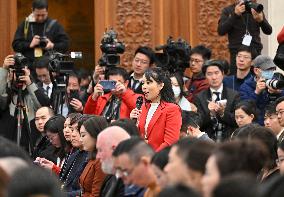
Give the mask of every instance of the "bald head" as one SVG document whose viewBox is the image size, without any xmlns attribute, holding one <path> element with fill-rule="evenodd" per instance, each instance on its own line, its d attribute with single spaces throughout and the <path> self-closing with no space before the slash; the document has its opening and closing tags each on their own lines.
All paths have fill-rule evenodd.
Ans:
<svg viewBox="0 0 284 197">
<path fill-rule="evenodd" d="M 36 112 L 35 117 L 35 123 L 36 127 L 39 132 L 44 132 L 44 127 L 45 123 L 49 120 L 50 117 L 54 116 L 54 112 L 51 108 L 47 107 L 43 107 L 39 108 Z"/>
<path fill-rule="evenodd" d="M 5 157 L 0 159 L 0 167 L 8 174 L 6 175 L 12 176 L 15 171 L 22 168 L 28 167 L 28 163 L 24 160 L 20 158 L 16 157 Z"/>
<path fill-rule="evenodd" d="M 113 165 L 112 152 L 121 141 L 125 140 L 130 138 L 130 136 L 125 130 L 120 127 L 116 126 L 112 126 L 105 129 L 98 135 L 97 140 L 96 146 L 97 148 L 97 156 L 96 154 L 97 159 L 99 159 L 102 165 L 102 170 L 107 174 L 113 174 Z"/>
</svg>

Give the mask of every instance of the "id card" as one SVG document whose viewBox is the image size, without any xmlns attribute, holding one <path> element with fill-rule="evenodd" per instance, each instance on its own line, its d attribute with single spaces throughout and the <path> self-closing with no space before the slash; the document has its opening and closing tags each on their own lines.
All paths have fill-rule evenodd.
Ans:
<svg viewBox="0 0 284 197">
<path fill-rule="evenodd" d="M 245 36 L 243 38 L 242 44 L 248 46 L 250 46 L 252 40 L 252 36 L 249 34 L 245 34 Z"/>
<path fill-rule="evenodd" d="M 43 52 L 42 48 L 37 47 L 37 48 L 34 49 L 34 57 L 42 57 L 43 56 Z"/>
</svg>

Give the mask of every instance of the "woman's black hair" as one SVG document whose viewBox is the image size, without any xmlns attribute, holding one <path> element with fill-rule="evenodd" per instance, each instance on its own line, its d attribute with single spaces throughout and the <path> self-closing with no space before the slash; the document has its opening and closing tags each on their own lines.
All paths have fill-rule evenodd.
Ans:
<svg viewBox="0 0 284 197">
<path fill-rule="evenodd" d="M 90 136 L 96 140 L 97 140 L 98 134 L 103 130 L 108 127 L 108 123 L 105 117 L 101 116 L 92 116 L 83 122 L 82 127 L 83 125 L 85 129 L 90 135 Z M 89 158 L 91 159 L 95 158 L 96 152 L 96 148 L 91 154 L 90 152 Z"/>
<path fill-rule="evenodd" d="M 253 120 L 254 122 L 257 118 L 258 112 L 257 114 L 257 109 L 255 101 L 251 100 L 243 100 L 236 104 L 235 108 L 235 112 L 237 109 L 241 109 L 248 115 L 249 115 L 253 114 L 254 116 Z"/>
<path fill-rule="evenodd" d="M 157 165 L 155 166 L 159 167 L 159 169 L 163 171 L 165 166 L 167 165 L 169 158 L 169 154 L 171 147 L 172 146 L 169 146 L 165 148 L 160 151 L 155 153 L 151 160 L 151 163 Z"/>
<path fill-rule="evenodd" d="M 174 73 L 170 75 L 170 78 L 175 77 L 177 81 L 181 91 L 179 97 L 180 100 L 182 97 L 183 96 L 185 96 L 184 87 L 183 75 L 179 72 L 175 72 L 177 73 Z"/>
<path fill-rule="evenodd" d="M 55 115 L 48 120 L 44 126 L 44 131 L 46 132 L 55 133 L 53 134 L 58 134 L 60 140 L 61 146 L 60 148 L 56 148 L 55 153 L 58 157 L 62 159 L 65 157 L 67 149 L 68 143 L 65 138 L 64 135 L 63 131 L 64 127 L 65 118 L 61 115 Z"/>
<path fill-rule="evenodd" d="M 175 103 L 174 93 L 173 92 L 172 88 L 171 81 L 168 74 L 161 68 L 159 67 L 153 67 L 155 68 L 150 68 L 146 70 L 145 74 L 144 74 L 146 79 L 149 81 L 155 81 L 159 84 L 164 83 L 164 85 L 160 92 L 161 100 L 162 101 L 163 101 L 171 103 Z"/>
</svg>

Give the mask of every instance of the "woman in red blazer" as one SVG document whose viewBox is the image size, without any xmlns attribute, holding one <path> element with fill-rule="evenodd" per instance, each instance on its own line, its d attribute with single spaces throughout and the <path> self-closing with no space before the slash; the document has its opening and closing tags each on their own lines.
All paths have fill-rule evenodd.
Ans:
<svg viewBox="0 0 284 197">
<path fill-rule="evenodd" d="M 92 117 L 83 122 L 82 126 L 80 128 L 80 134 L 83 147 L 84 150 L 89 152 L 89 159 L 87 164 L 85 168 L 80 177 L 79 183 L 80 183 L 82 191 L 82 197 L 98 197 L 100 192 L 100 189 L 106 175 L 103 172 L 101 168 L 101 164 L 99 160 L 95 158 L 96 150 L 96 145 L 97 135 L 104 129 L 108 126 L 108 124 L 105 118 L 101 116 L 92 116 Z"/>
<path fill-rule="evenodd" d="M 155 151 L 159 151 L 164 148 L 173 144 L 179 139 L 180 129 L 182 122 L 181 114 L 181 110 L 179 106 L 175 103 L 174 94 L 172 88 L 171 82 L 169 77 L 162 69 L 157 67 L 157 68 L 148 69 L 143 76 L 143 81 L 142 90 L 145 96 L 146 102 L 142 106 L 141 111 L 136 108 L 131 112 L 130 117 L 138 119 L 137 124 L 139 131 L 141 135 L 148 144 L 152 146 Z"/>
</svg>

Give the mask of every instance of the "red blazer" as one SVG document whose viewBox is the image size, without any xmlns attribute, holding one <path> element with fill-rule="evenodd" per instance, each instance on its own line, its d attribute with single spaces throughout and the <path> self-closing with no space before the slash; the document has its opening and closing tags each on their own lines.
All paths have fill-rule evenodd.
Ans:
<svg viewBox="0 0 284 197">
<path fill-rule="evenodd" d="M 161 102 L 154 114 L 148 125 L 147 134 L 148 145 L 151 145 L 154 150 L 158 152 L 164 148 L 173 144 L 179 139 L 181 125 L 182 123 L 181 110 L 179 106 L 173 103 Z M 139 118 L 138 127 L 140 133 L 143 139 L 145 134 L 145 126 L 147 114 L 150 107 L 150 103 L 147 103 L 142 106 L 142 110 L 141 114 Z"/>
<path fill-rule="evenodd" d="M 278 35 L 277 38 L 279 44 L 283 43 L 284 41 L 284 26 Z"/>
<path fill-rule="evenodd" d="M 79 181 L 81 188 L 83 192 L 82 197 L 98 197 L 99 195 L 101 186 L 104 180 L 106 175 L 103 172 L 101 168 L 101 163 L 99 162 L 100 161 L 96 159 L 94 160 L 89 160 L 85 168 L 80 177 Z"/>
<path fill-rule="evenodd" d="M 88 114 L 101 115 L 109 99 L 110 99 L 111 93 L 107 93 L 106 95 L 100 96 L 95 100 L 92 99 L 92 95 L 90 95 L 84 109 L 84 114 Z M 131 89 L 127 89 L 126 92 L 121 95 L 122 103 L 121 101 L 120 112 L 120 118 L 130 118 L 130 113 L 136 106 L 136 100 L 139 95 L 140 94 L 135 94 Z"/>
</svg>

